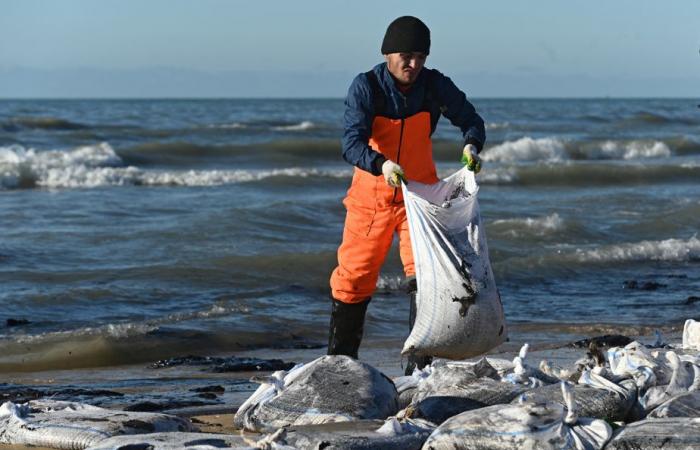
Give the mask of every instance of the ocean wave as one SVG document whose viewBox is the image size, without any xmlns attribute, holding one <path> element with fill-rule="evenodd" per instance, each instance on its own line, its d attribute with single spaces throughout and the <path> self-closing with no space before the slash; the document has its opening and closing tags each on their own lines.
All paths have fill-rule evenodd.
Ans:
<svg viewBox="0 0 700 450">
<path fill-rule="evenodd" d="M 312 129 L 317 127 L 317 125 L 310 121 L 304 121 L 299 123 L 290 125 L 275 126 L 271 129 L 278 131 L 304 131 Z"/>
<path fill-rule="evenodd" d="M 482 153 L 482 160 L 487 161 L 509 162 L 530 161 L 560 161 L 568 158 L 566 152 L 564 144 L 561 140 L 554 138 L 542 138 L 534 139 L 530 137 L 524 137 L 514 141 L 507 141 L 489 148 Z"/>
<path fill-rule="evenodd" d="M 645 158 L 654 158 L 667 157 L 671 156 L 671 151 L 665 143 L 657 141 L 651 142 L 637 141 L 633 141 L 625 143 L 621 143 L 613 141 L 605 141 L 601 146 L 602 155 L 615 159 L 623 159 L 627 160 Z"/>
<path fill-rule="evenodd" d="M 497 130 L 504 129 L 510 127 L 510 123 L 506 121 L 504 122 L 487 122 L 485 125 L 486 130 Z"/>
<path fill-rule="evenodd" d="M 700 260 L 700 239 L 695 236 L 687 240 L 677 239 L 669 239 L 658 241 L 645 241 L 605 246 L 597 249 L 577 249 L 573 257 L 580 262 L 607 262 L 628 261 L 632 262 L 645 261 L 671 261 L 680 262 Z"/>
<path fill-rule="evenodd" d="M 0 188 L 10 189 L 38 187 L 55 188 L 91 188 L 103 186 L 211 186 L 258 181 L 275 177 L 289 177 L 298 178 L 319 177 L 342 178 L 350 177 L 352 173 L 350 169 L 324 169 L 297 167 L 279 168 L 263 170 L 205 170 L 165 171 L 145 170 L 132 166 L 123 167 L 123 162 L 107 142 L 94 146 L 88 146 L 66 151 L 52 151 L 38 152 L 32 149 L 27 150 L 20 146 L 0 147 Z"/>
<path fill-rule="evenodd" d="M 320 128 L 321 125 L 310 120 L 306 120 L 299 122 L 292 122 L 273 120 L 251 120 L 253 121 L 222 123 L 209 124 L 201 128 L 216 129 L 242 129 L 259 132 L 278 131 L 305 131 Z"/>
<path fill-rule="evenodd" d="M 248 128 L 248 125 L 244 123 L 234 122 L 233 123 L 215 124 L 213 124 L 207 125 L 207 128 L 228 129 L 243 129 Z"/>
<path fill-rule="evenodd" d="M 253 159 L 263 162 L 281 162 L 294 160 L 311 161 L 341 161 L 340 143 L 336 140 L 322 139 L 283 139 L 269 142 L 245 145 L 203 145 L 186 142 L 152 142 L 140 144 L 132 147 L 118 150 L 116 154 L 128 165 L 184 165 L 193 166 L 199 164 L 207 164 L 213 161 L 218 163 L 227 161 L 236 162 Z"/>
<path fill-rule="evenodd" d="M 100 337 L 106 339 L 130 339 L 146 335 L 153 332 L 166 325 L 171 325 L 191 320 L 216 318 L 236 313 L 249 313 L 249 307 L 236 305 L 231 306 L 216 304 L 205 309 L 179 313 L 174 313 L 155 319 L 139 322 L 108 323 L 100 326 L 78 328 L 69 330 L 48 332 L 31 335 L 1 336 L 0 338 L 8 339 L 17 344 L 26 344 L 49 343 L 64 341 L 68 339 Z"/>
<path fill-rule="evenodd" d="M 183 352 L 196 352 L 206 347 L 209 351 L 237 349 L 268 344 L 272 338 L 269 331 L 265 333 L 247 329 L 239 333 L 228 331 L 222 335 L 211 334 L 206 332 L 196 333 L 186 328 L 178 329 L 176 324 L 224 316 L 249 313 L 246 307 L 223 305 L 217 304 L 203 310 L 169 315 L 161 318 L 140 322 L 109 323 L 93 327 L 84 327 L 61 331 L 47 332 L 31 335 L 0 335 L 0 372 L 30 371 L 56 369 L 64 369 L 139 363 L 156 360 Z"/>
<path fill-rule="evenodd" d="M 182 141 L 168 142 L 148 142 L 131 147 L 117 149 L 117 155 L 128 165 L 180 165 L 194 168 L 198 165 L 229 163 L 234 164 L 253 160 L 276 165 L 287 165 L 306 164 L 311 161 L 341 162 L 341 145 L 337 139 L 314 138 L 303 138 L 278 139 L 268 142 L 249 144 L 205 145 Z M 663 141 L 624 140 L 616 141 L 609 140 L 596 142 L 582 141 L 564 141 L 553 138 L 536 139 L 525 138 L 506 142 L 484 150 L 482 156 L 486 162 L 518 163 L 538 162 L 559 163 L 577 160 L 626 160 L 664 158 L 676 151 L 679 155 L 700 153 L 700 144 L 689 138 L 680 138 Z M 433 156 L 436 161 L 458 161 L 462 149 L 456 141 L 436 139 L 433 144 Z"/>
<path fill-rule="evenodd" d="M 590 275 L 591 270 L 600 270 L 606 268 L 619 270 L 628 265 L 646 265 L 660 262 L 682 264 L 697 263 L 700 259 L 700 239 L 694 236 L 687 239 L 681 239 L 673 238 L 655 241 L 649 240 L 634 242 L 581 247 L 563 244 L 537 252 L 531 250 L 527 256 L 513 256 L 505 258 L 496 258 L 494 268 L 499 277 L 507 278 L 512 277 L 521 277 L 530 278 L 535 274 L 541 277 L 547 277 L 553 274 L 557 276 L 568 276 L 577 272 Z"/>
<path fill-rule="evenodd" d="M 541 236 L 563 229 L 565 225 L 564 220 L 556 213 L 542 217 L 531 218 L 531 217 L 524 218 L 502 219 L 494 221 L 492 225 L 495 231 L 501 231 L 514 237 L 518 237 L 525 232 Z"/>
<path fill-rule="evenodd" d="M 652 124 L 660 124 L 670 122 L 672 119 L 660 114 L 648 112 L 640 112 L 631 117 L 630 121 Z"/>
<path fill-rule="evenodd" d="M 49 151 L 39 152 L 16 145 L 8 147 L 0 147 L 0 188 L 10 189 L 42 185 L 50 180 L 77 177 L 88 178 L 90 173 L 102 170 L 114 170 L 107 167 L 121 165 L 122 161 L 106 142 L 98 145 L 81 147 L 68 151 Z"/>
<path fill-rule="evenodd" d="M 7 121 L 0 124 L 0 127 L 6 131 L 17 131 L 22 128 L 29 129 L 60 130 L 77 130 L 89 128 L 89 126 L 82 124 L 69 121 L 64 119 L 53 117 L 15 117 Z"/>
<path fill-rule="evenodd" d="M 482 157 L 484 161 L 495 162 L 541 162 L 554 163 L 572 160 L 627 160 L 671 157 L 673 152 L 667 143 L 660 141 L 649 141 L 639 140 L 619 141 L 607 140 L 600 142 L 576 141 L 565 141 L 552 137 L 534 139 L 528 136 L 512 141 L 506 141 L 483 150 Z M 684 148 L 688 147 L 687 143 L 683 142 Z"/>
<path fill-rule="evenodd" d="M 632 124 L 655 125 L 675 124 L 688 125 L 692 125 L 699 124 L 700 122 L 697 118 L 683 117 L 676 114 L 672 116 L 656 112 L 641 111 L 622 121 L 623 124 L 631 123 Z"/>
<path fill-rule="evenodd" d="M 477 178 L 480 183 L 486 185 L 556 186 L 579 186 L 588 187 L 592 186 L 637 185 L 655 183 L 674 183 L 695 182 L 700 176 L 700 164 L 692 161 L 684 161 L 677 164 L 644 164 L 637 162 L 622 162 L 614 163 L 579 161 L 570 161 L 556 164 L 512 165 L 498 165 L 485 163 Z M 455 170 L 439 169 L 437 174 L 441 179 L 453 174 Z"/>
<path fill-rule="evenodd" d="M 126 174 L 123 181 L 136 185 L 163 186 L 212 186 L 259 181 L 275 177 L 307 178 L 312 177 L 345 178 L 351 177 L 353 173 L 349 170 L 338 170 L 296 167 L 265 170 L 223 170 L 171 172 L 148 172 L 142 171 L 135 174 Z"/>
<path fill-rule="evenodd" d="M 510 184 L 527 185 L 591 186 L 648 184 L 653 183 L 678 183 L 697 180 L 700 175 L 699 167 L 685 167 L 681 165 L 659 164 L 623 163 L 612 164 L 608 163 L 576 162 L 570 162 L 566 164 L 548 165 L 538 165 L 519 167 L 515 169 L 513 178 Z"/>
</svg>

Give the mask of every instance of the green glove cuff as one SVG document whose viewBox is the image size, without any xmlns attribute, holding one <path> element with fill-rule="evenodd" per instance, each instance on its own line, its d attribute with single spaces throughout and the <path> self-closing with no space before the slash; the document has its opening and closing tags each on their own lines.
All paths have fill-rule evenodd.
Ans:
<svg viewBox="0 0 700 450">
<path fill-rule="evenodd" d="M 481 162 L 479 159 L 470 157 L 470 156 L 464 152 L 460 160 L 462 164 L 467 166 L 468 170 L 472 171 L 475 173 L 479 173 L 481 169 Z"/>
</svg>

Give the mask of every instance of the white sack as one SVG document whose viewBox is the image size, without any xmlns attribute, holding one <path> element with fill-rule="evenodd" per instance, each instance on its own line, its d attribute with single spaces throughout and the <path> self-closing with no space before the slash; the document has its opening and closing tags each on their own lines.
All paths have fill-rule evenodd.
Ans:
<svg viewBox="0 0 700 450">
<path fill-rule="evenodd" d="M 6 402 L 0 406 L 0 444 L 26 445 L 64 449 L 84 449 L 115 435 L 150 433 L 155 432 L 187 432 L 195 429 L 189 420 L 175 416 L 157 413 L 118 411 L 106 409 L 86 404 L 45 399 L 40 399 L 21 404 Z"/>
<path fill-rule="evenodd" d="M 692 350 L 700 350 L 700 322 L 691 319 L 685 321 L 682 340 L 682 345 L 683 349 Z"/>
<path fill-rule="evenodd" d="M 417 286 L 417 317 L 410 335 L 404 345 L 402 353 L 461 359 L 483 354 L 504 342 L 507 334 L 503 310 L 490 264 L 484 228 L 481 221 L 477 199 L 478 188 L 474 174 L 465 167 L 446 179 L 430 185 L 413 182 L 402 186 L 416 268 Z"/>
</svg>

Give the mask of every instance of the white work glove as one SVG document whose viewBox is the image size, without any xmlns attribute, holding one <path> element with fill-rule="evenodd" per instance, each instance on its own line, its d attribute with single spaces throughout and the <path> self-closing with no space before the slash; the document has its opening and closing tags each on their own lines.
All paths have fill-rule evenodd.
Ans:
<svg viewBox="0 0 700 450">
<path fill-rule="evenodd" d="M 382 172 L 385 179 L 388 185 L 392 187 L 397 188 L 401 186 L 402 179 L 405 183 L 405 178 L 403 170 L 400 166 L 392 161 L 387 159 L 382 165 Z"/>
<path fill-rule="evenodd" d="M 481 169 L 481 159 L 478 155 L 478 151 L 476 147 L 472 144 L 467 144 L 463 149 L 463 153 L 461 159 L 462 164 L 467 166 L 468 170 L 473 171 L 476 175 Z"/>
</svg>

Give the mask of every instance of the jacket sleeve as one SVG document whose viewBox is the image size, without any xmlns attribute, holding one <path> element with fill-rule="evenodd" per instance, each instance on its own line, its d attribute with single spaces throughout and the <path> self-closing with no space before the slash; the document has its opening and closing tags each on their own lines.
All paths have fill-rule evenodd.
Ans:
<svg viewBox="0 0 700 450">
<path fill-rule="evenodd" d="M 471 144 L 475 145 L 478 151 L 481 151 L 486 139 L 484 121 L 477 113 L 474 107 L 467 99 L 465 94 L 454 84 L 450 78 L 436 71 L 436 86 L 442 113 L 454 125 L 461 129 L 464 139 L 464 145 Z"/>
<path fill-rule="evenodd" d="M 360 74 L 353 81 L 350 87 L 345 101 L 344 130 L 342 144 L 343 159 L 349 163 L 376 176 L 381 174 L 381 166 L 386 159 L 385 157 L 371 148 L 368 143 L 371 135 L 374 112 L 373 100 L 369 83 L 364 74 Z"/>
</svg>

